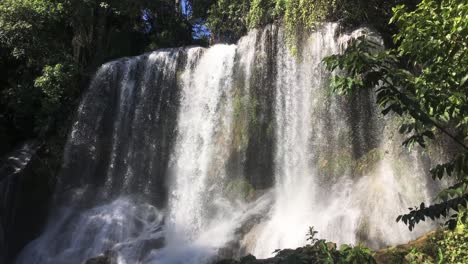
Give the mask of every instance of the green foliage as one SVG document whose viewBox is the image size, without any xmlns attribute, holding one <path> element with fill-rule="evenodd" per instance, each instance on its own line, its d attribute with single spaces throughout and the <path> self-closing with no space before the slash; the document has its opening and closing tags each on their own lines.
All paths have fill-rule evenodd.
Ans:
<svg viewBox="0 0 468 264">
<path fill-rule="evenodd" d="M 311 1 L 295 0 L 287 0 L 285 6 L 285 11 L 284 20 L 286 31 L 286 39 L 289 46 L 293 53 L 296 53 L 299 45 L 300 38 L 315 27 L 316 23 L 324 21 L 329 18 L 336 4 L 336 0 L 315 0 Z"/>
<path fill-rule="evenodd" d="M 146 50 L 172 46 L 179 46 L 193 43 L 192 30 L 196 15 L 203 16 L 200 8 L 212 2 L 208 0 L 199 2 L 196 7 L 196 13 L 189 18 L 182 15 L 175 0 L 19 0 L 6 0 L 0 2 L 0 123 L 2 127 L 0 132 L 2 139 L 13 144 L 25 139 L 42 135 L 48 131 L 53 133 L 57 126 L 62 126 L 71 115 L 81 91 L 86 87 L 89 79 L 99 65 L 114 58 L 139 54 Z M 2 148 L 0 153 L 7 150 Z"/>
<path fill-rule="evenodd" d="M 315 230 L 314 227 L 309 227 L 309 230 L 307 234 L 307 242 L 308 240 L 310 244 L 313 245 L 318 242 L 318 238 L 317 240 L 316 236 L 318 233 L 319 232 Z"/>
<path fill-rule="evenodd" d="M 405 256 L 405 262 L 409 264 L 419 264 L 423 263 L 426 264 L 430 264 L 434 263 L 431 257 L 427 255 L 422 252 L 420 252 L 417 248 L 413 247 L 409 253 Z"/>
<path fill-rule="evenodd" d="M 407 252 L 403 252 L 395 249 L 396 248 L 389 248 L 391 249 L 387 249 L 385 253 L 385 261 L 389 263 L 404 263 Z"/>
<path fill-rule="evenodd" d="M 282 16 L 284 12 L 285 8 L 286 0 L 252 0 L 250 7 L 249 13 L 247 19 L 247 23 L 249 28 L 253 28 L 270 23 Z"/>
<path fill-rule="evenodd" d="M 457 182 L 441 195 L 442 200 L 438 203 L 427 207 L 423 202 L 419 207 L 411 208 L 408 214 L 397 218 L 397 222 L 401 220 L 412 230 L 415 224 L 428 218 L 433 219 L 450 216 L 447 223 L 451 228 L 455 227 L 457 214 L 450 215 L 450 211 L 465 210 L 468 198 L 466 184 L 468 169 L 468 147 L 464 144 L 468 138 L 467 118 L 468 114 L 468 103 L 466 69 L 468 65 L 468 50 L 467 46 L 468 26 L 468 4 L 461 0 L 447 0 L 443 1 L 423 0 L 414 11 L 407 11 L 404 6 L 395 7 L 391 22 L 397 24 L 400 30 L 394 37 L 396 48 L 379 52 L 379 45 L 363 37 L 358 38 L 350 43 L 344 54 L 331 56 L 324 60 L 328 70 L 341 70 L 343 74 L 335 77 L 332 84 L 333 91 L 343 94 L 349 94 L 358 89 L 375 89 L 377 101 L 384 115 L 394 113 L 405 118 L 406 122 L 400 127 L 400 133 L 407 135 L 403 145 L 410 147 L 417 144 L 424 148 L 427 141 L 436 140 L 436 130 L 458 145 L 458 154 L 449 162 L 435 167 L 431 172 L 434 178 L 451 177 Z"/>
<path fill-rule="evenodd" d="M 60 109 L 64 109 L 66 105 L 73 103 L 73 99 L 77 97 L 77 90 L 71 84 L 75 83 L 77 77 L 76 68 L 71 64 L 67 65 L 57 64 L 53 66 L 46 65 L 43 70 L 43 74 L 37 78 L 34 83 L 35 87 L 41 90 L 42 95 L 41 100 L 41 108 L 40 108 L 38 121 L 46 120 L 51 117 L 55 117 L 60 114 Z M 37 127 L 43 127 L 48 124 L 37 124 Z"/>
<path fill-rule="evenodd" d="M 302 38 L 316 26 L 316 24 L 325 21 L 340 21 L 343 25 L 351 27 L 365 23 L 370 24 L 383 32 L 393 32 L 394 27 L 388 27 L 387 22 L 391 15 L 390 8 L 400 3 L 415 2 L 412 0 L 393 0 L 389 1 L 369 0 L 311 0 L 307 1 L 301 0 L 243 0 L 237 1 L 221 0 L 213 1 L 207 16 L 207 26 L 211 31 L 213 39 L 217 41 L 234 41 L 244 34 L 248 28 L 249 29 L 263 26 L 276 21 L 280 21 L 284 24 L 286 31 L 286 39 L 289 47 L 293 53 L 296 53 Z"/>
<path fill-rule="evenodd" d="M 446 232 L 442 235 L 444 236 L 436 242 L 441 252 L 440 260 L 442 258 L 445 262 L 442 263 L 468 263 L 468 230 L 466 226 L 467 222 L 465 218 L 466 218 L 466 212 L 458 217 L 457 226 L 455 230 Z"/>
<path fill-rule="evenodd" d="M 246 33 L 247 29 L 247 22 L 246 18 L 248 14 L 250 6 L 250 0 L 231 1 L 227 0 L 217 0 L 210 8 L 208 12 L 207 25 L 211 31 L 212 37 L 219 41 L 226 41 L 231 42 L 236 40 Z"/>
<path fill-rule="evenodd" d="M 286 30 L 286 41 L 293 54 L 297 54 L 298 49 L 302 40 L 318 23 L 326 21 L 340 21 L 343 26 L 352 27 L 365 23 L 371 25 L 381 31 L 386 37 L 390 32 L 394 32 L 395 26 L 388 26 L 387 22 L 392 14 L 390 8 L 398 4 L 415 2 L 415 0 L 392 0 L 388 1 L 372 0 L 258 0 L 241 0 L 237 1 L 223 0 L 204 0 L 198 5 L 203 6 L 210 6 L 206 16 L 206 25 L 210 29 L 212 38 L 216 42 L 233 42 L 246 33 L 248 29 L 265 26 L 267 24 L 279 21 L 283 24 Z"/>
<path fill-rule="evenodd" d="M 354 247 L 353 247 L 346 245 L 342 245 L 340 248 L 340 252 L 342 255 L 344 259 L 343 263 L 355 264 L 366 263 L 376 263 L 373 257 L 372 256 L 372 251 L 368 248 L 361 244 Z"/>
<path fill-rule="evenodd" d="M 65 12 L 63 4 L 57 1 L 14 0 L 5 0 L 0 3 L 0 46 L 7 49 L 11 50 L 11 54 L 14 58 L 27 60 L 30 64 L 34 63 L 34 59 L 46 60 L 47 58 L 56 56 L 62 43 L 52 40 L 63 37 L 63 32 L 59 31 L 60 23 L 65 16 Z"/>
<path fill-rule="evenodd" d="M 371 250 L 363 245 L 358 245 L 354 247 L 347 245 L 342 245 L 338 251 L 335 244 L 321 239 L 317 239 L 316 236 L 319 233 L 312 227 L 310 227 L 307 236 L 309 244 L 304 247 L 293 250 L 289 249 L 283 250 L 277 250 L 275 258 L 279 260 L 279 263 L 318 263 L 341 264 L 372 264 L 376 263 Z"/>
<path fill-rule="evenodd" d="M 450 232 L 447 234 L 445 239 L 439 242 L 439 246 L 441 247 L 441 251 L 444 252 L 445 258 L 446 263 L 468 263 L 468 232 L 465 231 L 461 233 L 455 232 Z"/>
<path fill-rule="evenodd" d="M 465 226 L 466 222 L 463 222 L 462 217 L 459 217 L 456 230 L 452 231 L 444 231 L 440 230 L 433 233 L 421 244 L 418 244 L 402 251 L 395 251 L 394 263 L 399 263 L 418 264 L 422 263 L 427 264 L 449 264 L 468 263 L 468 231 Z"/>
<path fill-rule="evenodd" d="M 375 256 L 378 261 L 382 263 L 391 263 L 414 264 L 418 263 L 433 264 L 439 264 L 446 263 L 444 259 L 443 251 L 438 243 L 444 238 L 444 231 L 438 230 L 426 234 L 416 240 L 412 241 L 407 244 L 401 245 L 387 249 L 377 251 Z"/>
</svg>

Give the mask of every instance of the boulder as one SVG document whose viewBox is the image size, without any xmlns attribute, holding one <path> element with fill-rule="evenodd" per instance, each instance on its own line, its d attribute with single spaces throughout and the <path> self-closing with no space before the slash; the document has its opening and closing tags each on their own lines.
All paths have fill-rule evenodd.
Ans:
<svg viewBox="0 0 468 264">
<path fill-rule="evenodd" d="M 103 254 L 96 257 L 90 259 L 85 262 L 84 264 L 117 264 L 117 254 L 113 251 L 108 250 Z"/>
</svg>

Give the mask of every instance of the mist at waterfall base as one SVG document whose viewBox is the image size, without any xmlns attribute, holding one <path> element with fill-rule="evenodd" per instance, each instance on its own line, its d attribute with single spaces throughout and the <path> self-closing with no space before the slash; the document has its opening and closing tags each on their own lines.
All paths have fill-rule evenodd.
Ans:
<svg viewBox="0 0 468 264">
<path fill-rule="evenodd" d="M 363 91 L 349 98 L 333 95 L 329 90 L 330 73 L 325 71 L 321 61 L 326 56 L 340 52 L 340 47 L 352 37 L 370 32 L 364 28 L 348 34 L 340 33 L 338 24 L 326 24 L 303 40 L 297 56 L 290 55 L 282 28 L 274 26 L 252 31 L 235 45 L 216 45 L 207 49 L 196 47 L 161 50 L 131 58 L 125 58 L 103 65 L 96 75 L 82 101 L 65 150 L 63 168 L 56 193 L 54 209 L 42 235 L 23 250 L 16 262 L 25 264 L 66 263 L 80 263 L 106 252 L 113 252 L 118 263 L 205 263 L 224 257 L 237 257 L 250 253 L 262 258 L 271 257 L 276 249 L 305 246 L 308 227 L 312 226 L 319 231 L 318 236 L 334 242 L 356 244 L 362 241 L 374 248 L 405 242 L 432 228 L 431 224 L 421 224 L 411 233 L 404 225 L 395 223 L 395 217 L 420 201 L 428 202 L 435 189 L 425 173 L 426 161 L 420 152 L 406 152 L 403 148 L 394 123 L 381 117 L 370 93 Z"/>
</svg>

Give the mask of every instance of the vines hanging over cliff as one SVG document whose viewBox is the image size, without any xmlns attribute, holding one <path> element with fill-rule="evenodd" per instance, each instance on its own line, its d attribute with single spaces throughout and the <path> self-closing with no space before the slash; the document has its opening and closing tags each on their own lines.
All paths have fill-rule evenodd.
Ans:
<svg viewBox="0 0 468 264">
<path fill-rule="evenodd" d="M 297 48 L 301 37 L 304 33 L 313 29 L 317 22 L 324 21 L 331 15 L 336 7 L 336 0 L 318 0 L 314 1 L 292 0 L 288 0 L 286 3 L 284 22 L 286 30 L 286 41 L 293 54 L 297 53 Z"/>
<path fill-rule="evenodd" d="M 326 21 L 340 21 L 343 25 L 352 27 L 364 24 L 369 24 L 381 31 L 389 44 L 391 35 L 395 33 L 396 28 L 392 26 L 388 26 L 387 22 L 392 15 L 391 8 L 399 4 L 406 4 L 411 7 L 414 7 L 418 0 L 392 0 L 388 1 L 370 0 L 367 1 L 363 0 L 242 0 L 238 1 L 218 0 L 212 3 L 208 12 L 206 23 L 211 32 L 213 42 L 234 42 L 248 31 L 247 30 L 263 26 L 270 23 L 276 22 L 283 23 L 286 30 L 286 39 L 289 46 L 294 53 L 302 36 L 314 29 L 315 24 Z"/>
</svg>

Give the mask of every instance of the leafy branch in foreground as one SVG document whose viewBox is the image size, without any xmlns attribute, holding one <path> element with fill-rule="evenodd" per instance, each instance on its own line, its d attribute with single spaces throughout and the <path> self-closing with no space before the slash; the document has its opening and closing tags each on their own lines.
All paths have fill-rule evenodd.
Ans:
<svg viewBox="0 0 468 264">
<path fill-rule="evenodd" d="M 371 250 L 363 245 L 362 244 L 353 246 L 344 244 L 337 248 L 336 244 L 322 239 L 318 239 L 317 236 L 318 232 L 313 227 L 309 227 L 309 230 L 307 234 L 307 241 L 310 243 L 305 246 L 295 249 L 296 250 L 290 249 L 277 250 L 273 252 L 276 256 L 272 259 L 278 260 L 278 263 L 314 263 L 357 264 L 365 263 L 372 264 L 376 263 Z M 241 259 L 240 263 L 261 263 L 254 261 L 250 261 L 246 259 Z"/>
<path fill-rule="evenodd" d="M 468 139 L 468 63 L 468 2 L 461 0 L 423 0 L 414 11 L 409 12 L 403 5 L 393 8 L 394 14 L 390 22 L 399 26 L 399 32 L 393 37 L 396 48 L 382 51 L 380 45 L 371 41 L 364 36 L 350 41 L 344 53 L 327 57 L 324 61 L 328 70 L 341 72 L 333 79 L 332 88 L 336 93 L 349 94 L 358 89 L 374 89 L 377 103 L 385 116 L 392 113 L 405 118 L 399 132 L 408 136 L 402 145 L 409 147 L 417 144 L 423 148 L 427 147 L 427 142 L 448 138 L 453 142 L 452 152 L 456 153 L 448 163 L 438 165 L 430 171 L 434 179 L 451 178 L 455 184 L 438 194 L 438 203 L 428 206 L 423 203 L 418 207 L 410 208 L 410 213 L 398 217 L 397 221 L 403 221 L 412 230 L 416 224 L 428 218 L 433 219 L 448 217 L 447 225 L 453 229 L 459 213 L 450 214 L 453 212 L 466 211 L 468 198 L 468 147 L 466 143 Z"/>
</svg>

